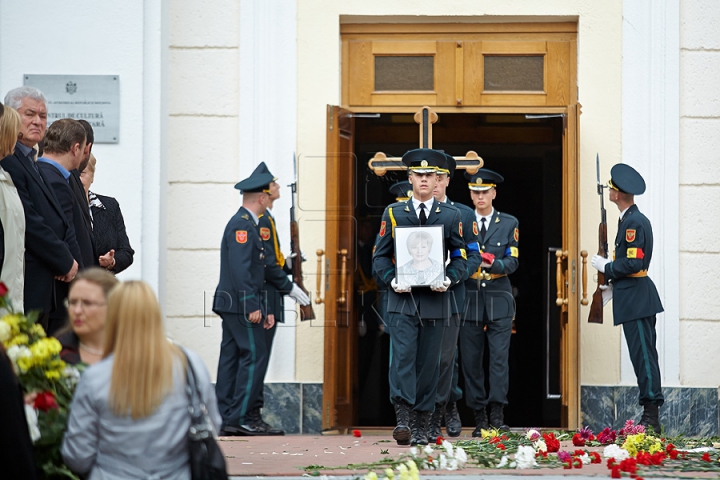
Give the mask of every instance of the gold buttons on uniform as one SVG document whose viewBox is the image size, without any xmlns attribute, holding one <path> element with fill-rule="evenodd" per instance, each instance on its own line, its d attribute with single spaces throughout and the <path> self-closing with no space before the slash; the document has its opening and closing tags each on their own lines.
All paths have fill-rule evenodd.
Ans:
<svg viewBox="0 0 720 480">
<path fill-rule="evenodd" d="M 484 282 L 480 285 L 483 287 L 487 286 L 486 285 L 486 283 Z"/>
</svg>

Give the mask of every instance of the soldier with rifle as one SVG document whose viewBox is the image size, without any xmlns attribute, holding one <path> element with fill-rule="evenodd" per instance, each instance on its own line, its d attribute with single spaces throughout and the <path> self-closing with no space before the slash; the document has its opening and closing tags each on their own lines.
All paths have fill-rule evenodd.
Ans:
<svg viewBox="0 0 720 480">
<path fill-rule="evenodd" d="M 634 196 L 644 193 L 646 187 L 644 179 L 636 170 L 626 164 L 617 164 L 611 170 L 611 179 L 609 183 L 609 199 L 618 206 L 620 213 L 613 260 L 597 254 L 592 259 L 592 263 L 607 284 L 603 294 L 606 303 L 612 297 L 614 325 L 622 325 L 639 388 L 639 402 L 645 410 L 639 423 L 660 433 L 659 408 L 664 403 L 656 345 L 656 314 L 662 312 L 663 308 L 656 288 L 648 274 L 653 248 L 653 236 L 651 224 L 634 203 Z"/>
</svg>

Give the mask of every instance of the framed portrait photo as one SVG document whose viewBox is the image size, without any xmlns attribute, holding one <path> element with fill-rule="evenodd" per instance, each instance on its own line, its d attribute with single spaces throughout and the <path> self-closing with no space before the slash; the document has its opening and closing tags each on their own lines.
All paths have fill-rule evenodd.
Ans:
<svg viewBox="0 0 720 480">
<path fill-rule="evenodd" d="M 444 225 L 434 226 L 395 226 L 395 240 L 396 274 L 397 281 L 414 287 L 429 286 L 437 280 L 444 280 L 445 276 L 444 245 Z"/>
</svg>

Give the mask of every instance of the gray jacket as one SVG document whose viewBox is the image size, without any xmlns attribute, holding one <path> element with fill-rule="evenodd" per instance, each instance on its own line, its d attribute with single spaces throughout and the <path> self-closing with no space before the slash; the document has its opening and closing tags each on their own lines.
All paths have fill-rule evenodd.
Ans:
<svg viewBox="0 0 720 480">
<path fill-rule="evenodd" d="M 178 361 L 174 373 L 174 389 L 163 401 L 153 414 L 143 419 L 134 420 L 130 417 L 116 417 L 109 408 L 108 402 L 113 360 L 112 355 L 85 371 L 76 390 L 71 408 L 67 431 L 64 438 L 61 451 L 65 463 L 75 472 L 89 475 L 89 480 L 164 479 L 190 479 L 187 437 L 190 420 L 184 374 Z M 197 354 L 185 350 L 193 366 L 201 393 L 217 430 L 220 426 L 221 418 L 218 411 L 215 394 L 206 368 Z"/>
</svg>

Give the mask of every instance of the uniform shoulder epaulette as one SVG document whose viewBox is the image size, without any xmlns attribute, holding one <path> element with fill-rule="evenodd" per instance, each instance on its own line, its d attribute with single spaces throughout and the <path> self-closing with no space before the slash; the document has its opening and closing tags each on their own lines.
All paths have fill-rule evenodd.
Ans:
<svg viewBox="0 0 720 480">
<path fill-rule="evenodd" d="M 241 218 L 246 220 L 250 220 L 249 216 L 248 214 L 244 214 L 240 216 L 242 217 Z"/>
</svg>

